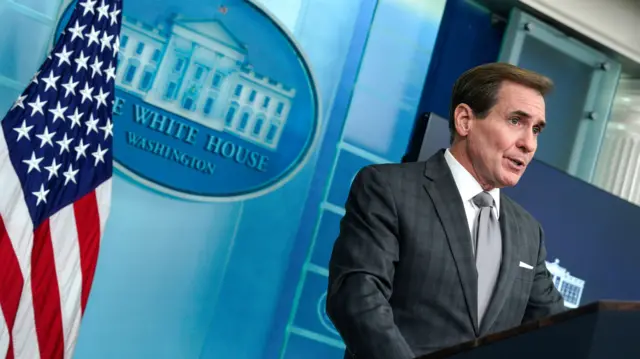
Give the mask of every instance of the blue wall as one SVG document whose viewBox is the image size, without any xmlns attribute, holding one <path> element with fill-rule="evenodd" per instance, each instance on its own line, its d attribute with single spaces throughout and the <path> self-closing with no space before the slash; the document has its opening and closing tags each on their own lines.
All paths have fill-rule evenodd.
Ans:
<svg viewBox="0 0 640 359">
<path fill-rule="evenodd" d="M 258 0 L 292 35 L 308 59 L 316 79 L 322 111 L 320 141 L 309 160 L 291 181 L 269 193 L 250 199 L 221 202 L 203 202 L 181 199 L 156 191 L 120 172 L 114 173 L 111 214 L 103 240 L 92 291 L 80 332 L 75 358 L 302 358 L 342 358 L 344 345 L 326 317 L 323 302 L 327 277 L 327 264 L 348 189 L 356 172 L 367 164 L 399 161 L 407 146 L 429 68 L 446 0 L 366 0 L 340 1 L 318 0 Z M 0 61 L 5 72 L 0 75 L 0 112 L 7 109 L 30 79 L 48 50 L 66 1 L 58 1 L 34 9 L 32 16 L 17 16 L 12 6 L 4 7 L 1 14 L 18 28 L 29 29 L 30 41 L 23 41 L 23 33 L 6 31 L 8 35 L 0 40 Z M 219 17 L 218 5 L 229 4 L 229 18 L 234 17 L 234 6 L 243 0 L 135 0 L 125 1 L 123 15 L 152 24 L 174 12 L 193 18 Z M 39 59 L 16 65 L 20 58 Z M 236 31 L 241 38 L 249 35 Z"/>
<path fill-rule="evenodd" d="M 366 38 L 364 55 L 358 66 L 345 70 L 345 74 L 353 74 L 355 80 L 343 77 L 344 106 L 334 113 L 321 149 L 315 175 L 296 237 L 288 273 L 278 307 L 270 347 L 277 348 L 283 336 L 285 345 L 281 349 L 281 358 L 342 358 L 344 345 L 324 312 L 324 298 L 327 282 L 327 265 L 333 243 L 338 233 L 338 223 L 344 211 L 342 207 L 349 187 L 356 171 L 368 164 L 399 161 L 407 146 L 435 41 L 440 18 L 444 8 L 444 1 L 420 2 L 379 1 Z M 280 321 L 287 316 L 288 322 Z"/>
<path fill-rule="evenodd" d="M 493 23 L 490 12 L 486 9 L 468 0 L 448 0 L 442 19 L 430 66 L 419 105 L 419 113 L 428 112 L 433 112 L 448 119 L 451 93 L 455 81 L 464 71 L 485 63 L 497 61 L 506 27 L 506 22 L 500 22 Z"/>
</svg>

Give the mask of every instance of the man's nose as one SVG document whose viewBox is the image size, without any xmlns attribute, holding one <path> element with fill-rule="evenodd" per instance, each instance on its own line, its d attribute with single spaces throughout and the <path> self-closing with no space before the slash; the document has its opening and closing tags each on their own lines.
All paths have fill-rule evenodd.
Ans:
<svg viewBox="0 0 640 359">
<path fill-rule="evenodd" d="M 531 131 L 527 131 L 519 140 L 518 146 L 523 152 L 528 153 L 534 153 L 537 147 L 537 138 Z"/>
</svg>

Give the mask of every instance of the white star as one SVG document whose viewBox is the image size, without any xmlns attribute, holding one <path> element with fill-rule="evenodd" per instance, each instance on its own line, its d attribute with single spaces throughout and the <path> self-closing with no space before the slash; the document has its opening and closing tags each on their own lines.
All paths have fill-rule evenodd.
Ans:
<svg viewBox="0 0 640 359">
<path fill-rule="evenodd" d="M 87 25 L 84 25 L 80 26 L 78 20 L 76 20 L 76 22 L 73 28 L 69 29 L 72 34 L 71 42 L 72 42 L 77 38 L 84 39 L 84 36 L 82 32 L 86 26 Z"/>
<path fill-rule="evenodd" d="M 114 6 L 114 10 L 111 12 L 110 13 L 110 25 L 114 25 L 118 23 L 118 15 L 121 11 Z"/>
<path fill-rule="evenodd" d="M 64 121 L 65 120 L 64 116 L 64 112 L 67 110 L 68 106 L 66 107 L 61 107 L 61 103 L 59 102 L 58 101 L 55 109 L 51 109 L 48 111 L 54 115 L 54 116 L 52 120 L 52 124 L 56 122 L 58 118 Z"/>
<path fill-rule="evenodd" d="M 23 102 L 27 97 L 27 95 L 21 95 L 15 102 L 12 107 L 11 110 L 12 110 L 17 107 L 19 107 L 23 109 L 25 108 Z"/>
<path fill-rule="evenodd" d="M 113 54 L 114 58 L 118 53 L 120 48 L 120 42 L 119 37 L 116 37 L 113 46 Z"/>
<path fill-rule="evenodd" d="M 87 33 L 87 37 L 89 41 L 87 45 L 87 47 L 92 46 L 90 45 L 94 42 L 97 44 L 99 44 L 99 35 L 100 31 L 95 29 L 95 28 L 92 24 L 91 31 L 88 35 Z"/>
<path fill-rule="evenodd" d="M 113 125 L 110 119 L 108 119 L 106 124 L 102 127 L 99 128 L 104 131 L 104 140 L 108 140 L 106 139 L 110 136 L 113 136 Z"/>
<path fill-rule="evenodd" d="M 45 190 L 43 184 L 41 184 L 40 190 L 36 192 L 33 192 L 31 193 L 37 197 L 37 201 L 36 206 L 43 202 L 46 204 L 46 197 L 50 190 Z"/>
<path fill-rule="evenodd" d="M 29 134 L 29 133 L 32 129 L 35 126 L 26 126 L 26 120 L 23 120 L 21 127 L 17 127 L 13 129 L 18 133 L 18 137 L 16 141 L 18 143 L 20 139 L 24 137 L 28 140 L 30 141 L 31 140 Z"/>
<path fill-rule="evenodd" d="M 101 67 L 103 63 L 102 61 L 98 61 L 98 56 L 96 56 L 92 65 L 90 66 L 93 71 L 92 72 L 92 78 L 94 77 L 97 72 L 101 77 L 102 73 Z"/>
<path fill-rule="evenodd" d="M 86 16 L 87 13 L 95 14 L 94 9 L 94 7 L 97 2 L 97 0 L 95 1 L 87 0 L 83 3 L 78 4 L 84 8 L 83 16 Z"/>
<path fill-rule="evenodd" d="M 102 5 L 98 8 L 99 18 L 98 16 L 98 21 L 100 21 L 102 17 L 109 18 L 108 5 L 105 5 L 104 0 L 102 1 Z"/>
<path fill-rule="evenodd" d="M 98 118 L 94 118 L 93 114 L 90 114 L 90 119 L 87 121 L 85 123 L 87 127 L 87 131 L 86 135 L 88 135 L 93 131 L 97 132 L 98 134 L 97 125 L 99 121 L 99 119 Z"/>
<path fill-rule="evenodd" d="M 88 70 L 88 66 L 87 64 L 90 57 L 89 56 L 85 56 L 82 50 L 81 49 L 80 56 L 75 59 L 74 61 L 76 62 L 77 66 L 76 68 L 76 72 L 78 72 L 83 68 Z"/>
<path fill-rule="evenodd" d="M 40 97 L 38 94 L 36 101 L 34 102 L 29 102 L 28 105 L 32 108 L 32 112 L 31 116 L 35 116 L 35 113 L 39 113 L 44 115 L 43 110 L 43 106 L 46 105 L 47 101 L 42 101 L 41 102 Z"/>
<path fill-rule="evenodd" d="M 109 67 L 104 72 L 106 76 L 106 80 L 107 82 L 112 79 L 114 79 L 115 81 L 116 75 L 115 73 L 116 69 L 111 62 Z"/>
<path fill-rule="evenodd" d="M 48 180 L 51 180 L 52 177 L 58 177 L 58 171 L 61 166 L 61 164 L 57 164 L 55 158 L 56 157 L 54 157 L 50 166 L 45 167 L 43 168 L 49 172 Z"/>
<path fill-rule="evenodd" d="M 70 152 L 69 145 L 70 145 L 74 138 L 69 139 L 68 140 L 67 135 L 65 132 L 63 139 L 59 141 L 56 141 L 56 142 L 60 147 L 60 151 L 59 155 L 62 155 L 66 150 L 66 152 Z"/>
<path fill-rule="evenodd" d="M 90 102 L 92 99 L 92 94 L 93 88 L 91 87 L 89 87 L 88 83 L 85 83 L 85 85 L 84 89 L 80 90 L 80 94 L 82 95 L 82 99 L 81 103 L 83 104 L 87 98 Z"/>
<path fill-rule="evenodd" d="M 75 89 L 79 82 L 74 82 L 73 80 L 73 76 L 70 76 L 68 82 L 62 85 L 65 89 L 65 98 L 69 96 L 69 93 L 75 95 Z"/>
<path fill-rule="evenodd" d="M 40 71 L 37 71 L 34 75 L 31 82 L 35 84 L 38 84 L 38 77 L 40 73 Z"/>
<path fill-rule="evenodd" d="M 102 36 L 101 41 L 101 51 L 104 51 L 105 46 L 106 47 L 110 49 L 112 48 L 111 44 L 111 40 L 113 37 L 113 35 L 107 35 L 109 34 L 105 31 Z"/>
<path fill-rule="evenodd" d="M 73 168 L 71 164 L 69 164 L 69 167 L 67 171 L 65 172 L 63 172 L 65 179 L 64 185 L 67 185 L 69 181 L 73 182 L 73 183 L 77 184 L 75 177 L 79 170 L 73 170 Z"/>
<path fill-rule="evenodd" d="M 108 150 L 108 148 L 102 149 L 100 144 L 98 144 L 98 147 L 96 151 L 92 153 L 95 159 L 94 166 L 97 166 L 99 162 L 103 162 L 104 164 L 104 156 Z"/>
<path fill-rule="evenodd" d="M 77 107 L 74 111 L 74 113 L 71 117 L 70 115 L 69 118 L 71 122 L 71 129 L 73 129 L 76 125 L 79 127 L 81 127 L 81 123 L 80 121 L 82 117 L 82 113 L 79 112 Z"/>
<path fill-rule="evenodd" d="M 81 137 L 79 144 L 73 148 L 75 149 L 77 155 L 76 157 L 76 161 L 81 157 L 86 157 L 85 151 L 89 146 L 89 144 L 84 144 L 83 140 Z"/>
<path fill-rule="evenodd" d="M 47 126 L 45 126 L 44 132 L 41 134 L 37 134 L 36 137 L 38 137 L 41 141 L 40 149 L 41 148 L 42 148 L 47 144 L 48 144 L 53 147 L 52 139 L 53 137 L 56 133 L 55 131 L 51 133 L 49 131 Z"/>
<path fill-rule="evenodd" d="M 54 74 L 53 69 L 50 73 L 49 77 L 41 79 L 46 83 L 45 91 L 44 89 L 45 92 L 51 87 L 55 90 L 57 91 L 57 87 L 56 83 L 60 77 L 61 76 L 54 76 Z"/>
<path fill-rule="evenodd" d="M 106 106 L 107 105 L 106 100 L 110 92 L 108 92 L 104 93 L 102 89 L 102 88 L 99 89 L 100 93 L 98 95 L 94 96 L 94 98 L 96 101 L 96 108 L 99 109 L 101 104 L 105 105 Z"/>
<path fill-rule="evenodd" d="M 71 64 L 69 57 L 73 52 L 73 50 L 67 52 L 66 45 L 64 45 L 62 51 L 55 54 L 55 56 L 59 58 L 59 61 L 58 66 L 61 66 L 63 62 L 64 63 L 68 63 L 70 66 Z"/>
<path fill-rule="evenodd" d="M 28 160 L 21 161 L 29 166 L 27 174 L 28 173 L 29 173 L 34 169 L 36 169 L 39 173 L 40 171 L 39 163 L 43 160 L 43 157 L 39 158 L 36 158 L 35 152 L 32 152 L 32 157 Z"/>
</svg>

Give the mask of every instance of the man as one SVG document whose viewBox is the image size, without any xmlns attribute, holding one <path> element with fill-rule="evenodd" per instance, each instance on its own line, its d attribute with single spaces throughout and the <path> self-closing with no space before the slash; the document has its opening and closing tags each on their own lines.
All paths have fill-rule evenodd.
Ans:
<svg viewBox="0 0 640 359">
<path fill-rule="evenodd" d="M 347 345 L 346 357 L 376 359 L 409 359 L 562 311 L 563 299 L 554 286 L 545 265 L 546 252 L 542 227 L 528 212 L 500 192 L 500 188 L 516 185 L 536 151 L 538 137 L 545 125 L 545 95 L 553 86 L 551 80 L 538 74 L 504 63 L 495 63 L 477 67 L 466 72 L 457 81 L 453 89 L 450 116 L 452 143 L 449 149 L 441 151 L 425 162 L 367 166 L 354 179 L 330 262 L 327 312 Z"/>
</svg>

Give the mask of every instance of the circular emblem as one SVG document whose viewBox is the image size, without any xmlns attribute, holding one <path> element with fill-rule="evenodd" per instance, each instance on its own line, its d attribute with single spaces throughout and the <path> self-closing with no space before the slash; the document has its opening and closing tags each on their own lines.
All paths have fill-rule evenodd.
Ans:
<svg viewBox="0 0 640 359">
<path fill-rule="evenodd" d="M 303 52 L 285 28 L 261 6 L 249 0 L 135 0 L 127 3 L 124 8 L 119 41 L 116 45 L 118 53 L 115 99 L 113 105 L 114 139 L 114 168 L 121 173 L 153 189 L 182 198 L 205 201 L 232 201 L 256 197 L 280 187 L 294 176 L 307 161 L 317 141 L 320 130 L 320 103 L 315 81 Z M 60 18 L 58 29 L 63 29 L 74 6 L 74 0 Z"/>
</svg>

